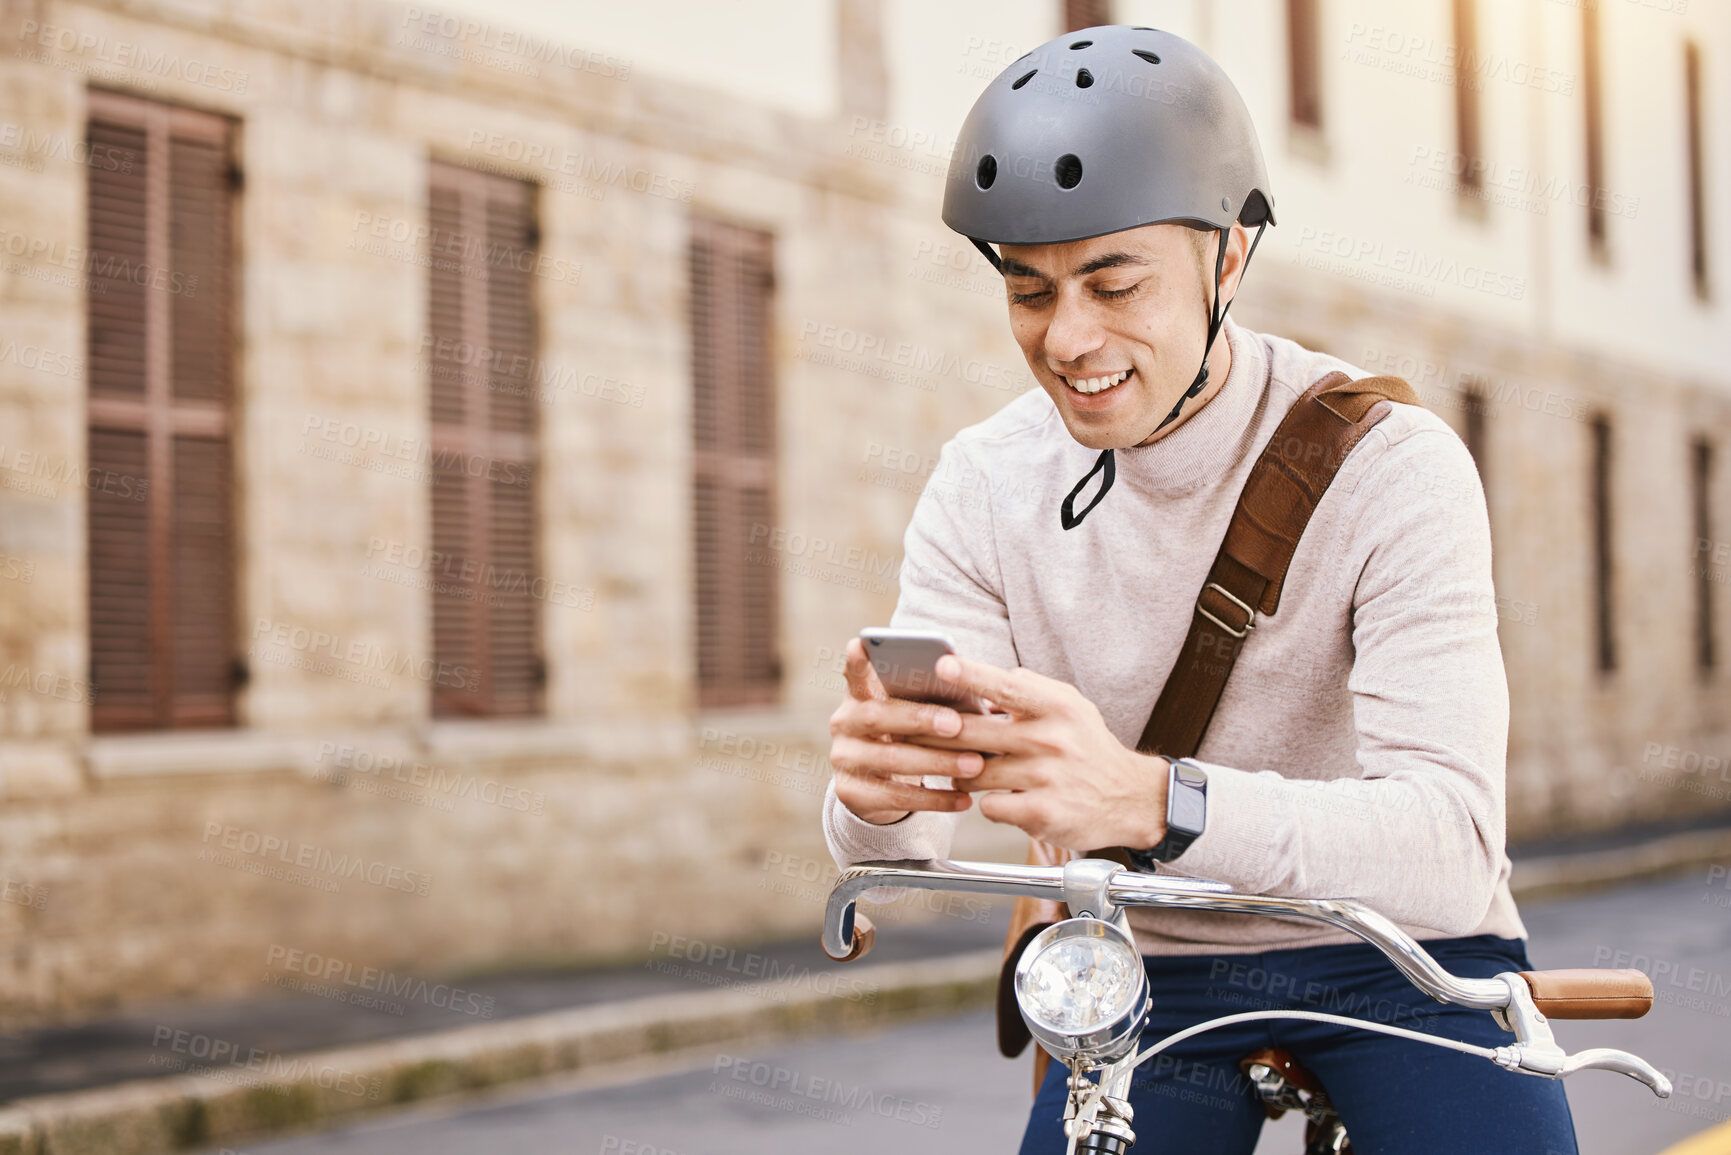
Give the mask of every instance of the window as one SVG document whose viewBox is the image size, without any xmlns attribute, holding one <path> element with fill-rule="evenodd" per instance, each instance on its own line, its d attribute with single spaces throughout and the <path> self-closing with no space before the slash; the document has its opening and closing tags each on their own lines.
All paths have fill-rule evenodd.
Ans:
<svg viewBox="0 0 1731 1155">
<path fill-rule="evenodd" d="M 1713 572 L 1710 564 L 1713 554 L 1710 490 L 1712 467 L 1712 448 L 1704 439 L 1693 444 L 1691 481 L 1695 563 L 1693 570 L 1695 580 L 1696 666 L 1703 675 L 1709 673 L 1716 667 L 1715 624 L 1713 613 Z"/>
<path fill-rule="evenodd" d="M 1110 0 L 1064 0 L 1063 9 L 1064 31 L 1069 32 L 1113 23 Z"/>
<path fill-rule="evenodd" d="M 1691 267 L 1694 290 L 1698 297 L 1705 300 L 1709 295 L 1703 133 L 1701 106 L 1702 77 L 1699 46 L 1691 41 L 1685 45 L 1685 89 Z"/>
<path fill-rule="evenodd" d="M 1314 130 L 1322 129 L 1321 64 L 1318 0 L 1287 0 L 1287 23 L 1290 117 L 1295 125 Z"/>
<path fill-rule="evenodd" d="M 530 386 L 537 341 L 532 281 L 537 243 L 533 185 L 436 162 L 429 166 L 430 264 L 428 314 L 432 461 L 433 648 L 437 675 L 432 688 L 432 713 L 439 717 L 529 716 L 538 712 L 544 677 L 535 591 L 540 589 L 536 528 L 536 394 Z"/>
<path fill-rule="evenodd" d="M 1460 188 L 1463 193 L 1478 194 L 1483 188 L 1484 165 L 1482 157 L 1479 83 L 1476 75 L 1479 58 L 1477 35 L 1476 0 L 1452 0 L 1452 10 L 1455 51 L 1454 81 L 1457 145 L 1461 165 Z"/>
<path fill-rule="evenodd" d="M 777 567 L 769 544 L 773 530 L 776 438 L 775 395 L 771 359 L 773 247 L 768 233 L 697 217 L 689 250 L 693 403 L 694 488 L 693 496 L 698 697 L 702 707 L 774 703 L 780 695 Z"/>
<path fill-rule="evenodd" d="M 1603 194 L 1605 171 L 1602 109 L 1603 103 L 1601 61 L 1599 4 L 1595 1 L 1581 3 L 1583 38 L 1583 89 L 1585 110 L 1585 152 L 1589 241 L 1595 254 L 1603 257 L 1607 240 L 1607 217 Z"/>
<path fill-rule="evenodd" d="M 225 118 L 94 89 L 89 94 L 87 134 L 92 153 L 127 158 L 125 163 L 88 166 L 88 598 L 93 730 L 108 731 L 232 725 L 233 692 L 240 667 L 235 659 L 231 429 L 232 351 L 231 124 Z"/>
<path fill-rule="evenodd" d="M 1592 449 L 1591 503 L 1592 509 L 1594 619 L 1598 669 L 1603 672 L 1615 671 L 1617 664 L 1613 611 L 1613 561 L 1611 503 L 1611 431 L 1608 419 L 1602 414 L 1594 417 L 1591 424 Z"/>
</svg>

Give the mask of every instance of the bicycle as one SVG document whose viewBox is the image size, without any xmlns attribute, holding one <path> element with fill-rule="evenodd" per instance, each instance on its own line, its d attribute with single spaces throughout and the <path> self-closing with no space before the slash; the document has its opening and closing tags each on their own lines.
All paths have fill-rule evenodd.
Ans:
<svg viewBox="0 0 1731 1155">
<path fill-rule="evenodd" d="M 1242 894 L 1223 882 L 1129 871 L 1109 860 L 1083 858 L 1055 867 L 936 860 L 867 862 L 843 870 L 830 890 L 823 929 L 823 950 L 836 961 L 853 961 L 869 952 L 875 931 L 856 908 L 863 893 L 881 887 L 1062 899 L 1073 916 L 1036 934 L 1016 964 L 1014 988 L 1018 1006 L 1035 1040 L 1070 1069 L 1064 1124 L 1069 1154 L 1127 1152 L 1135 1143 L 1128 1093 L 1133 1070 L 1162 1051 L 1213 1028 L 1258 1020 L 1293 1019 L 1340 1024 L 1480 1056 L 1511 1072 L 1556 1080 L 1589 1068 L 1623 1073 L 1669 1098 L 1671 1082 L 1642 1058 L 1617 1049 L 1592 1048 L 1569 1055 L 1555 1042 L 1548 1019 L 1638 1018 L 1650 1009 L 1654 990 L 1646 974 L 1633 970 L 1509 971 L 1486 980 L 1449 974 L 1400 926 L 1356 901 Z M 1219 1016 L 1180 1030 L 1139 1051 L 1135 1048 L 1152 1001 L 1149 983 L 1128 924 L 1127 909 L 1136 905 L 1303 918 L 1341 928 L 1380 949 L 1417 988 L 1437 1001 L 1487 1011 L 1516 1041 L 1494 1049 L 1347 1016 L 1300 1010 L 1262 1010 Z M 1257 1052 L 1240 1063 L 1270 1116 L 1297 1109 L 1308 1117 L 1306 1155 L 1351 1151 L 1346 1130 L 1322 1088 L 1282 1052 Z"/>
</svg>

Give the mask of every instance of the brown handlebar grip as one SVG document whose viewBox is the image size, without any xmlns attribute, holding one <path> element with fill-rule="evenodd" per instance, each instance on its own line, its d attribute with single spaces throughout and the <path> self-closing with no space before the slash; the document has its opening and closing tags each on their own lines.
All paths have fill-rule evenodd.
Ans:
<svg viewBox="0 0 1731 1155">
<path fill-rule="evenodd" d="M 1655 991 L 1646 973 L 1631 969 L 1566 969 L 1561 970 L 1518 972 L 1528 985 L 1536 1008 L 1548 1017 L 1559 1019 L 1594 1019 L 1641 1018 L 1651 1009 Z"/>
<path fill-rule="evenodd" d="M 856 911 L 854 918 L 852 947 L 847 955 L 834 960 L 838 962 L 850 962 L 864 957 L 871 949 L 875 940 L 875 927 L 865 915 Z"/>
</svg>

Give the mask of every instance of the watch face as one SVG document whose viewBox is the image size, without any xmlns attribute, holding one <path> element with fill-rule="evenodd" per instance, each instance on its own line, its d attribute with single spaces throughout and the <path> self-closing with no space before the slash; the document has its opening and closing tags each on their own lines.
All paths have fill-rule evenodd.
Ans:
<svg viewBox="0 0 1731 1155">
<path fill-rule="evenodd" d="M 1175 788 L 1170 802 L 1168 820 L 1170 826 L 1179 831 L 1194 835 L 1201 833 L 1204 828 L 1205 816 L 1205 794 L 1199 789 L 1179 784 Z"/>
</svg>

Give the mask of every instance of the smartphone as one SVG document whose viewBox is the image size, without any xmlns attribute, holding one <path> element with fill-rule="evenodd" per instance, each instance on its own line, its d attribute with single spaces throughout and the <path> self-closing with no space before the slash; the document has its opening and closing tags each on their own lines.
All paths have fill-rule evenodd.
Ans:
<svg viewBox="0 0 1731 1155">
<path fill-rule="evenodd" d="M 880 681 L 891 697 L 947 705 L 963 713 L 986 714 L 985 704 L 972 694 L 947 692 L 935 673 L 935 664 L 941 656 L 956 653 L 953 641 L 940 631 L 872 627 L 862 630 L 860 637 Z"/>
</svg>

